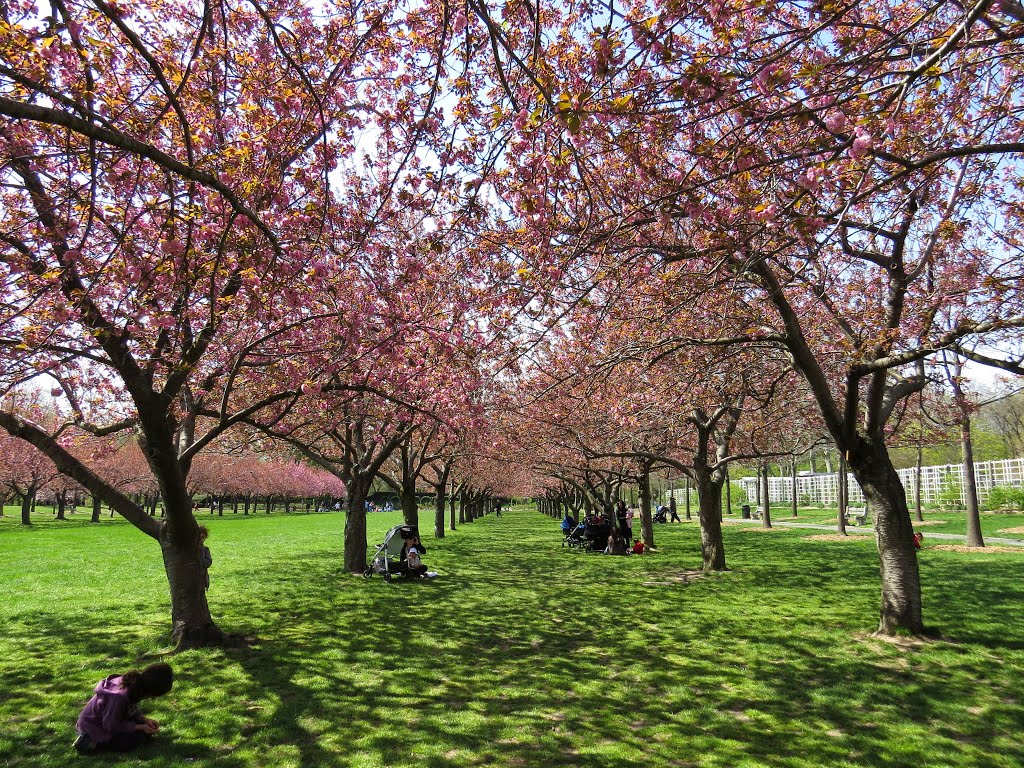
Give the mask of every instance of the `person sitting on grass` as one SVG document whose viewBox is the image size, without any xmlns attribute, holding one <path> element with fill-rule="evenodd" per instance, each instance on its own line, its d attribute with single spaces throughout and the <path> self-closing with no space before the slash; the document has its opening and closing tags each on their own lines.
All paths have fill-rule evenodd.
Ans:
<svg viewBox="0 0 1024 768">
<path fill-rule="evenodd" d="M 110 675 L 96 685 L 93 695 L 81 712 L 76 723 L 77 738 L 74 743 L 75 750 L 83 754 L 98 751 L 126 752 L 148 742 L 159 729 L 158 721 L 142 716 L 139 710 L 139 703 L 142 699 L 161 697 L 171 690 L 173 683 L 173 671 L 167 663 L 155 663 L 140 671 L 133 670 L 120 675 Z"/>
<path fill-rule="evenodd" d="M 428 571 L 426 566 L 422 564 L 421 556 L 426 550 L 420 541 L 418 536 L 413 536 L 404 540 L 404 545 L 401 552 L 400 569 L 406 576 L 417 578 L 432 578 L 438 575 L 436 572 Z"/>
<path fill-rule="evenodd" d="M 630 551 L 633 554 L 643 554 L 646 550 L 646 546 L 642 540 L 636 539 Z"/>
</svg>

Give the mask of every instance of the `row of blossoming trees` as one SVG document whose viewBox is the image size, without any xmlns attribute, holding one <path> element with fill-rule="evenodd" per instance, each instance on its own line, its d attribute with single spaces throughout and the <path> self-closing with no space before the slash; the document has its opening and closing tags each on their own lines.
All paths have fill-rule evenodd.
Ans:
<svg viewBox="0 0 1024 768">
<path fill-rule="evenodd" d="M 932 377 L 929 364 L 945 351 L 1021 374 L 1021 154 L 1024 11 L 1018 2 L 722 2 L 639 2 L 542 8 L 527 2 L 505 4 L 499 19 L 486 3 L 472 3 L 465 45 L 486 35 L 496 42 L 488 66 L 481 62 L 474 88 L 491 91 L 481 118 L 508 149 L 514 173 L 499 172 L 493 182 L 523 225 L 522 266 L 557 327 L 574 307 L 597 313 L 610 348 L 579 380 L 587 405 L 608 376 L 631 376 L 630 365 L 652 372 L 676 354 L 695 358 L 681 385 L 705 389 L 681 408 L 697 439 L 684 464 L 699 484 L 708 455 L 746 452 L 732 423 L 740 397 L 795 388 L 780 376 L 798 374 L 819 422 L 840 450 L 874 509 L 882 579 L 881 632 L 922 631 L 920 584 L 906 499 L 886 450 L 895 418 Z M 609 447 L 585 432 L 560 436 L 596 454 L 656 455 L 646 437 L 640 450 Z M 611 327 L 625 307 L 633 310 L 629 329 L 617 339 Z M 546 394 L 556 382 L 541 369 L 535 379 Z M 717 375 L 730 359 L 749 372 Z M 567 324 L 570 341 L 587 338 L 585 329 Z M 705 559 L 718 536 L 705 530 Z M 719 385 L 743 381 L 742 392 Z"/>
<path fill-rule="evenodd" d="M 928 361 L 944 349 L 975 359 L 1018 338 L 1024 315 L 1020 294 L 1021 8 L 1017 2 L 643 2 L 549 6 L 515 0 L 493 7 L 481 1 L 208 3 L 64 1 L 43 12 L 26 0 L 0 5 L 0 143 L 2 184 L 0 344 L 2 390 L 45 386 L 64 401 L 69 417 L 53 428 L 13 411 L 0 411 L 0 428 L 43 451 L 57 467 L 160 543 L 171 589 L 174 636 L 185 645 L 220 641 L 202 586 L 190 481 L 202 454 L 238 433 L 288 446 L 344 482 L 347 492 L 345 566 L 360 570 L 367 556 L 363 501 L 371 483 L 386 468 L 405 499 L 417 476 L 437 484 L 467 454 L 484 473 L 517 458 L 572 485 L 570 450 L 598 463 L 632 462 L 639 482 L 658 462 L 691 473 L 700 492 L 705 564 L 724 568 L 715 504 L 728 461 L 799 441 L 800 424 L 820 424 L 843 453 L 874 508 L 882 575 L 881 631 L 921 631 L 920 586 L 906 502 L 886 450 L 893 415 L 928 382 Z M 101 437 L 132 431 L 167 509 L 161 522 L 67 447 L 62 437 L 71 428 Z M 505 397 L 520 408 L 495 456 L 481 449 L 484 426 L 506 408 Z M 1019 359 L 988 360 L 1020 373 Z"/>
<path fill-rule="evenodd" d="M 190 474 L 189 487 L 197 505 L 202 501 L 221 515 L 227 510 L 247 515 L 261 503 L 268 514 L 274 504 L 283 504 L 286 512 L 296 503 L 305 508 L 332 506 L 346 495 L 343 483 L 330 473 L 302 462 L 249 455 L 229 455 L 205 454 L 198 458 Z M 56 519 L 65 519 L 69 509 L 73 512 L 86 501 L 87 490 L 57 470 L 45 455 L 21 441 L 0 434 L 0 502 L 12 501 L 20 503 L 22 524 L 31 524 L 31 513 L 37 502 L 51 505 Z M 110 483 L 145 507 L 151 516 L 164 515 L 157 485 L 136 444 L 131 441 L 123 443 L 82 436 L 71 450 L 82 457 L 88 465 Z M 101 497 L 90 499 L 94 521 L 99 517 Z"/>
<path fill-rule="evenodd" d="M 0 106 L 2 294 L 0 309 L 0 383 L 4 391 L 41 386 L 62 399 L 69 417 L 52 426 L 13 410 L 0 411 L 0 427 L 43 452 L 59 469 L 160 544 L 170 587 L 173 635 L 182 646 L 218 643 L 223 636 L 207 605 L 198 559 L 198 527 L 191 505 L 200 454 L 237 431 L 289 442 L 344 482 L 349 506 L 345 536 L 345 567 L 361 571 L 366 559 L 364 492 L 382 464 L 429 420 L 454 433 L 473 417 L 484 334 L 500 334 L 510 292 L 494 289 L 507 274 L 484 255 L 502 246 L 498 241 L 474 243 L 465 235 L 485 214 L 471 196 L 448 194 L 420 168 L 424 149 L 468 157 L 473 142 L 446 139 L 436 114 L 441 85 L 436 42 L 415 12 L 389 2 L 248 4 L 63 2 L 41 10 L 33 3 L 16 0 L 0 5 Z M 102 437 L 133 434 L 167 510 L 161 521 L 66 444 L 71 429 Z"/>
</svg>

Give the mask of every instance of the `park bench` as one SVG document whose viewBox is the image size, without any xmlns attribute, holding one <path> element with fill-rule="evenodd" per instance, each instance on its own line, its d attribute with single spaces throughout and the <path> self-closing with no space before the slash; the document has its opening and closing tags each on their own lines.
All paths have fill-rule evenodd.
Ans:
<svg viewBox="0 0 1024 768">
<path fill-rule="evenodd" d="M 763 519 L 764 515 L 764 507 L 757 507 L 752 510 L 752 519 Z"/>
<path fill-rule="evenodd" d="M 858 526 L 863 525 L 867 519 L 867 511 L 866 507 L 847 507 L 845 514 L 845 522 L 848 524 L 854 524 Z"/>
</svg>

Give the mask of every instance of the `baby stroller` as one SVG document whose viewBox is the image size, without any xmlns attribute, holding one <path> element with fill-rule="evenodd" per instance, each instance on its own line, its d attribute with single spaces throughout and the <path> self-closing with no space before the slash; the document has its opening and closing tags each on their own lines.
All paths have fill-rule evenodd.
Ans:
<svg viewBox="0 0 1024 768">
<path fill-rule="evenodd" d="M 363 573 L 364 578 L 371 578 L 374 573 L 380 574 L 386 582 L 390 582 L 395 574 L 405 575 L 400 557 L 405 541 L 418 535 L 416 528 L 402 524 L 393 527 L 386 532 L 383 542 L 377 547 L 370 565 Z"/>
<path fill-rule="evenodd" d="M 586 524 L 584 534 L 587 548 L 591 551 L 603 551 L 607 545 L 608 538 L 611 534 L 611 524 L 603 520 L 600 522 L 593 522 Z"/>
<path fill-rule="evenodd" d="M 586 544 L 585 531 L 585 525 L 581 522 L 573 527 L 569 532 L 564 534 L 563 546 L 567 545 L 572 548 L 582 547 Z"/>
<path fill-rule="evenodd" d="M 652 517 L 652 523 L 660 523 L 664 524 L 667 523 L 667 515 L 668 509 L 664 506 L 659 506 L 656 511 Z"/>
</svg>

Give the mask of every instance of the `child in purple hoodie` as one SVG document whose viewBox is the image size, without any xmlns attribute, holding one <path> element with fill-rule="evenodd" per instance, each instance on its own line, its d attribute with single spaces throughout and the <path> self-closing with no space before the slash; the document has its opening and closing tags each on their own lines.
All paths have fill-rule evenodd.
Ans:
<svg viewBox="0 0 1024 768">
<path fill-rule="evenodd" d="M 128 751 L 148 741 L 159 729 L 157 721 L 141 716 L 138 705 L 142 699 L 162 696 L 170 691 L 173 683 L 173 671 L 167 663 L 155 663 L 140 671 L 133 670 L 121 675 L 111 675 L 97 684 L 92 697 L 79 715 L 76 725 L 78 736 L 74 744 L 75 749 L 82 754 L 98 750 Z"/>
</svg>

